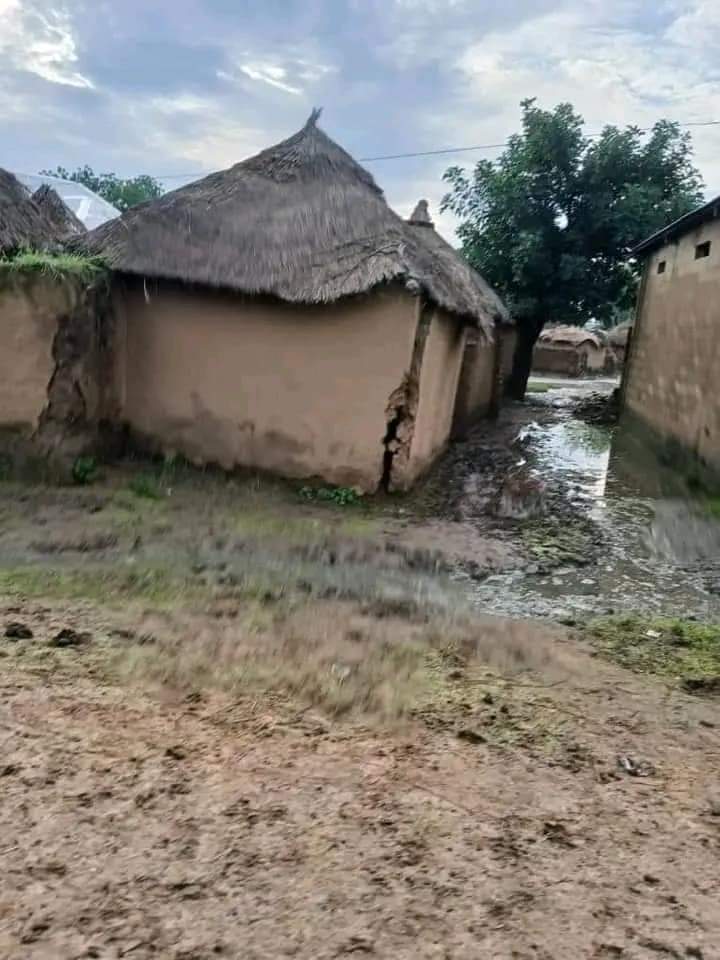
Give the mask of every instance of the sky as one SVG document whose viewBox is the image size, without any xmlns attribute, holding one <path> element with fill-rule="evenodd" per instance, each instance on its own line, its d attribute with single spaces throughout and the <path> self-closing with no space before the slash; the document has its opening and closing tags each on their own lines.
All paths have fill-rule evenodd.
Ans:
<svg viewBox="0 0 720 960">
<path fill-rule="evenodd" d="M 720 0 L 279 0 L 46 0 L 0 0 L 0 165 L 27 174 L 58 165 L 70 168 L 83 164 L 124 176 L 147 173 L 160 178 L 168 189 L 242 159 L 297 131 L 315 105 L 323 108 L 322 128 L 357 158 L 501 142 L 519 127 L 520 100 L 534 96 L 545 109 L 569 100 L 585 118 L 588 132 L 599 131 L 606 123 L 646 126 L 663 117 L 686 122 L 720 120 Z M 452 240 L 455 224 L 452 215 L 438 211 L 445 190 L 441 175 L 451 163 L 470 167 L 477 158 L 498 156 L 498 148 L 446 156 L 366 162 L 394 209 L 406 216 L 420 197 L 428 198 L 437 227 Z M 697 161 L 710 196 L 720 194 L 720 126 L 692 128 Z"/>
</svg>

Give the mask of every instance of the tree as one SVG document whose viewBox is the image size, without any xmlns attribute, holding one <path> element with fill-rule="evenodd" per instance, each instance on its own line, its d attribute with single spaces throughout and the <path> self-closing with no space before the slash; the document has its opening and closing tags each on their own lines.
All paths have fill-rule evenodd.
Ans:
<svg viewBox="0 0 720 960">
<path fill-rule="evenodd" d="M 607 324 L 633 304 L 640 267 L 629 255 L 636 242 L 702 203 L 702 179 L 693 164 L 690 136 L 675 123 L 664 120 L 657 122 L 646 139 L 639 128 L 607 126 L 595 140 L 583 134 L 584 121 L 567 102 L 550 111 L 541 110 L 532 98 L 522 102 L 522 131 L 511 137 L 505 150 L 496 161 L 480 160 L 470 177 L 459 166 L 448 169 L 444 178 L 452 186 L 442 204 L 462 219 L 458 231 L 464 254 L 506 300 L 518 324 L 518 344 L 506 392 L 518 399 L 524 398 L 534 345 L 546 321 L 581 324 L 593 318 Z"/>
<path fill-rule="evenodd" d="M 78 168 L 72 173 L 60 166 L 53 170 L 42 170 L 41 175 L 58 177 L 80 183 L 99 195 L 123 212 L 135 205 L 162 195 L 163 189 L 159 181 L 148 175 L 141 175 L 127 179 L 119 178 L 113 173 L 96 174 L 88 165 Z"/>
</svg>

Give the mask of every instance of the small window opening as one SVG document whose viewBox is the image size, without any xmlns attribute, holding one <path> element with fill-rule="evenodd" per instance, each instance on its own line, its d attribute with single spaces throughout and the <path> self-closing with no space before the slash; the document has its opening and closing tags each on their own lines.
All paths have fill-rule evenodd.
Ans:
<svg viewBox="0 0 720 960">
<path fill-rule="evenodd" d="M 711 241 L 707 241 L 696 245 L 695 250 L 695 260 L 704 258 L 709 257 L 710 253 L 711 245 Z"/>
<path fill-rule="evenodd" d="M 658 263 L 657 270 L 657 274 L 661 274 L 665 273 L 666 269 L 666 262 L 667 261 L 663 260 Z"/>
</svg>

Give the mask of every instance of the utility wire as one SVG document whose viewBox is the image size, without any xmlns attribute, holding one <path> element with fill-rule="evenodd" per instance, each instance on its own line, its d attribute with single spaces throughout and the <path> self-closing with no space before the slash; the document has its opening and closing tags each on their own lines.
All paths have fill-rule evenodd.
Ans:
<svg viewBox="0 0 720 960">
<path fill-rule="evenodd" d="M 435 156 L 468 152 L 490 149 L 501 149 L 509 145 L 509 141 L 496 143 L 446 148 L 434 150 L 410 152 L 363 157 L 358 158 L 359 162 L 369 163 L 390 160 L 406 159 Z M 201 177 L 207 175 L 209 171 L 200 171 L 191 173 L 160 175 L 152 175 L 156 179 L 160 180 L 177 179 L 187 179 Z M 679 123 L 679 127 L 699 127 L 720 126 L 720 120 L 711 120 L 709 121 L 695 121 Z M 601 133 L 588 134 L 587 139 L 595 139 L 601 137 Z M 644 134 L 651 131 L 652 127 L 647 128 L 640 128 L 638 132 Z"/>
</svg>

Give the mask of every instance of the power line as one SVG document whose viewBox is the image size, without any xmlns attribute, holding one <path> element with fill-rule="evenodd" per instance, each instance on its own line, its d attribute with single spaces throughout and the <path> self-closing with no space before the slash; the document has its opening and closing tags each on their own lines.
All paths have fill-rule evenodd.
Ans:
<svg viewBox="0 0 720 960">
<path fill-rule="evenodd" d="M 364 157 L 358 158 L 359 162 L 367 163 L 391 160 L 408 159 L 461 153 L 491 149 L 501 149 L 509 146 L 509 141 L 495 143 L 445 148 L 436 150 L 408 152 Z M 163 175 L 153 175 L 155 179 L 161 180 L 176 179 L 187 179 L 201 177 L 207 175 L 210 171 L 202 171 L 190 173 Z M 679 127 L 699 127 L 720 126 L 720 120 L 711 120 L 709 121 L 694 121 L 678 123 Z M 601 137 L 602 133 L 588 134 L 587 139 L 595 139 Z M 650 132 L 653 128 L 639 128 L 638 132 L 642 134 Z"/>
</svg>

